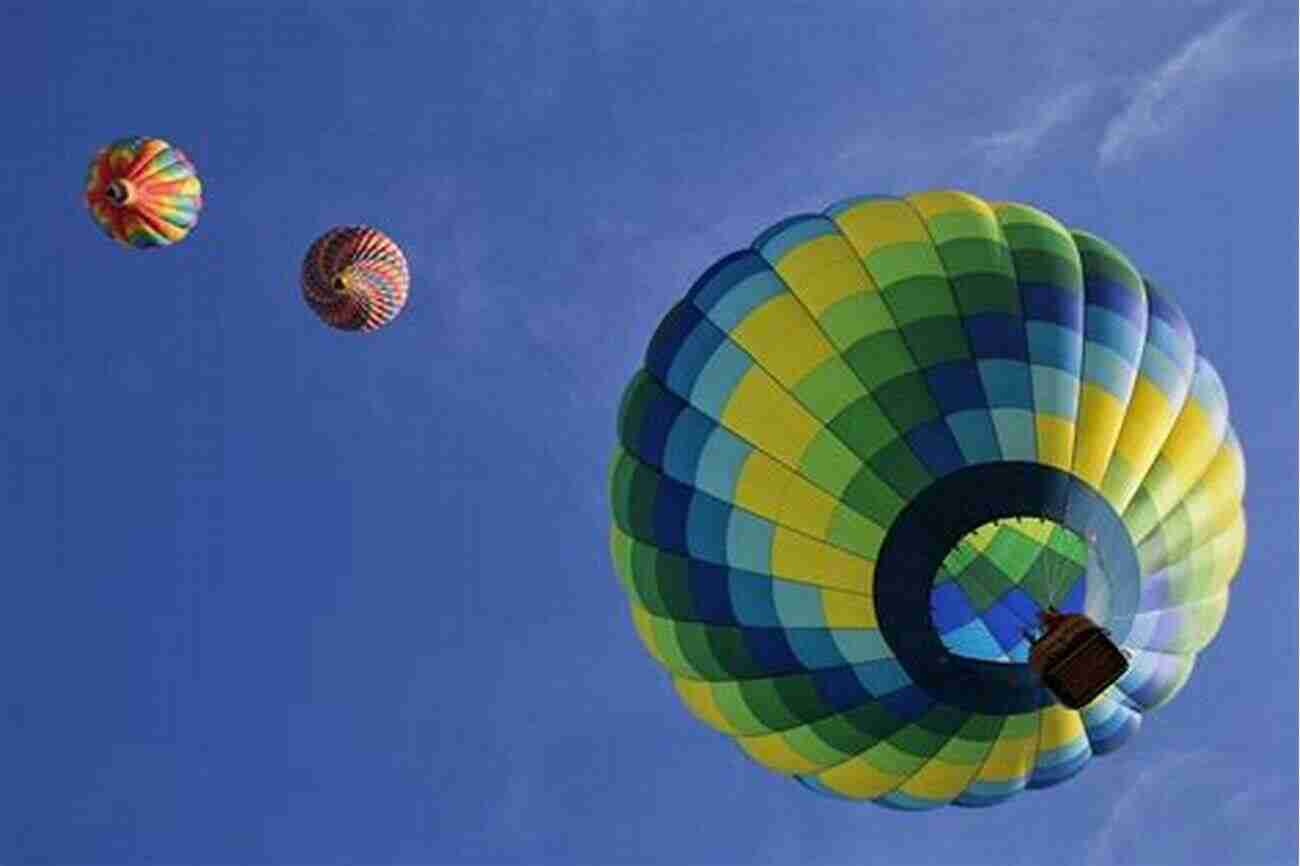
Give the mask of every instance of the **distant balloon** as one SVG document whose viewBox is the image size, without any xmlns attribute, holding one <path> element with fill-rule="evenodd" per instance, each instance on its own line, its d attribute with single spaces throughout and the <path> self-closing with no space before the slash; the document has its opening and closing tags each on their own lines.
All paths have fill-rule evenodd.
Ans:
<svg viewBox="0 0 1300 866">
<path fill-rule="evenodd" d="M 381 231 L 365 226 L 332 228 L 312 244 L 305 257 L 302 270 L 302 288 L 305 302 L 328 326 L 347 331 L 373 331 L 385 326 L 399 315 L 407 300 L 409 287 L 409 270 L 401 248 Z"/>
<path fill-rule="evenodd" d="M 129 137 L 115 141 L 100 150 L 90 163 L 86 185 L 85 200 L 93 218 L 109 236 L 123 245 L 140 249 L 171 245 L 187 236 L 196 223 L 202 204 L 201 183 L 192 164 L 182 151 L 157 138 Z"/>
<path fill-rule="evenodd" d="M 611 550 L 637 632 L 693 715 L 734 740 L 754 760 L 821 793 L 903 809 L 990 805 L 1074 777 L 1092 758 L 1120 748 L 1149 713 L 1175 697 L 1222 623 L 1245 544 L 1245 462 L 1229 420 L 1227 394 L 1176 303 L 1111 244 L 1028 206 L 941 190 L 897 198 L 864 196 L 778 223 L 708 269 L 660 323 L 622 401 L 611 477 Z"/>
</svg>

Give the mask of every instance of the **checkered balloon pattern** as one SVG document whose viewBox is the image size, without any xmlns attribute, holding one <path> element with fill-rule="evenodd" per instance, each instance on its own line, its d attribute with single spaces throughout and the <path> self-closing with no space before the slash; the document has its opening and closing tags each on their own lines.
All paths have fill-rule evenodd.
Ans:
<svg viewBox="0 0 1300 866">
<path fill-rule="evenodd" d="M 171 245 L 185 238 L 196 224 L 202 205 L 202 187 L 193 165 L 181 150 L 158 138 L 130 137 L 117 140 L 101 149 L 90 162 L 84 196 L 90 215 L 109 237 L 125 246 L 146 249 Z"/>
<path fill-rule="evenodd" d="M 373 331 L 387 325 L 399 315 L 406 303 L 409 287 L 409 273 L 406 260 L 400 248 L 383 232 L 365 225 L 332 228 L 313 243 L 304 258 L 301 285 L 306 304 L 328 325 L 344 331 Z"/>
<path fill-rule="evenodd" d="M 683 705 L 761 764 L 820 793 L 903 809 L 989 805 L 1065 781 L 1133 736 L 1149 712 L 1175 697 L 1222 623 L 1245 543 L 1244 463 L 1220 378 L 1197 351 L 1192 331 L 1174 299 L 1109 243 L 1030 206 L 939 190 L 901 197 L 860 196 L 777 224 L 709 268 L 663 319 L 623 397 L 610 476 L 612 557 L 640 640 L 670 675 Z M 1089 614 L 1131 659 L 1128 673 L 1083 710 L 1068 710 L 1027 671 L 1028 634 L 1046 606 Z"/>
</svg>

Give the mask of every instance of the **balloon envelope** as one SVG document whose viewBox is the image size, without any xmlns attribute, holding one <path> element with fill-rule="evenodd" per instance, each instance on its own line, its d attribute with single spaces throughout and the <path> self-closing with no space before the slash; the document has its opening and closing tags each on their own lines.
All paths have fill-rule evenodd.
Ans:
<svg viewBox="0 0 1300 866">
<path fill-rule="evenodd" d="M 1244 465 L 1219 377 L 1196 351 L 1192 332 L 1176 304 L 1111 244 L 1031 207 L 942 190 L 901 197 L 860 197 L 778 223 L 709 268 L 660 324 L 622 400 L 611 478 L 612 554 L 640 640 L 672 677 L 684 705 L 760 763 L 819 792 L 904 809 L 988 805 L 1065 780 L 1133 735 L 1146 713 L 1174 697 L 1221 623 L 1244 546 Z M 1046 607 L 1085 614 L 1107 630 L 1131 661 L 1127 674 L 1081 711 L 1060 705 L 1027 664 L 1030 634 Z"/>
<path fill-rule="evenodd" d="M 202 187 L 193 165 L 181 150 L 158 138 L 130 137 L 117 140 L 99 151 L 89 165 L 84 198 L 92 217 L 108 236 L 126 246 L 143 249 L 170 245 L 186 237 L 196 224 L 202 205 Z"/>
<path fill-rule="evenodd" d="M 373 331 L 386 325 L 399 315 L 406 302 L 409 289 L 409 273 L 406 260 L 400 248 L 383 232 L 367 226 L 348 226 L 331 229 L 313 243 L 303 260 L 301 285 L 305 302 L 325 323 L 337 329 L 349 331 Z"/>
</svg>

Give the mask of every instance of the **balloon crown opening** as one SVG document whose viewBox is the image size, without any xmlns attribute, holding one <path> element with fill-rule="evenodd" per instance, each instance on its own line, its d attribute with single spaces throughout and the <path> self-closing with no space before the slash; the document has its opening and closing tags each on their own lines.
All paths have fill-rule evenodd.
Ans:
<svg viewBox="0 0 1300 866">
<path fill-rule="evenodd" d="M 132 199 L 133 191 L 131 184 L 127 181 L 122 179 L 116 179 L 109 183 L 104 194 L 109 201 L 118 206 L 124 206 Z"/>
</svg>

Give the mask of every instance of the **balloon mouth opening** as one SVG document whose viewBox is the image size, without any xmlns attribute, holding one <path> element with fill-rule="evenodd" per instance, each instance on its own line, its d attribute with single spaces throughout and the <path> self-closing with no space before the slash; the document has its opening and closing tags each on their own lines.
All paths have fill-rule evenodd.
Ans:
<svg viewBox="0 0 1300 866">
<path fill-rule="evenodd" d="M 331 283 L 333 291 L 338 295 L 347 295 L 350 291 L 350 283 L 344 275 L 341 274 L 334 277 Z"/>
<path fill-rule="evenodd" d="M 1061 546 L 1052 543 L 1051 532 L 1064 529 L 1074 536 L 1074 550 L 1085 549 L 1084 568 L 1075 562 L 1066 578 L 1047 579 L 1048 598 L 1059 585 L 1057 609 L 1070 610 L 1072 597 L 1081 598 L 1084 616 L 1115 636 L 1115 643 L 1122 646 L 1132 631 L 1139 603 L 1140 567 L 1129 531 L 1111 504 L 1086 481 L 1055 467 L 1021 460 L 971 465 L 945 475 L 921 490 L 894 519 L 877 553 L 871 588 L 879 631 L 909 679 L 932 698 L 969 711 L 1007 714 L 1038 710 L 1056 700 L 1027 661 L 988 658 L 992 653 L 959 654 L 951 649 L 962 637 L 956 631 L 976 618 L 978 604 L 942 603 L 936 593 L 942 575 L 985 558 L 995 562 L 977 566 L 979 579 L 972 582 L 982 599 L 984 625 L 1004 617 L 997 627 L 1009 641 L 1013 630 L 1025 641 L 1033 627 L 1016 612 L 1032 613 L 1039 603 L 1011 591 L 1014 584 L 1024 584 L 1036 550 Z M 970 534 L 1032 521 L 1043 522 L 1037 533 L 1028 533 L 1033 543 L 1007 553 L 993 537 L 981 548 L 972 544 L 963 563 L 948 560 Z M 1095 531 L 1097 541 L 1085 546 L 1079 542 Z"/>
<path fill-rule="evenodd" d="M 1043 629 L 1047 611 L 1080 612 L 1085 607 L 1090 546 L 1085 538 L 1051 519 L 1027 516 L 994 519 L 969 531 L 948 551 L 931 588 L 931 622 L 947 650 L 951 654 L 998 664 L 1022 664 L 1027 662 L 1034 636 Z"/>
<path fill-rule="evenodd" d="M 133 194 L 132 186 L 125 180 L 118 179 L 109 183 L 105 191 L 105 197 L 113 204 L 120 207 L 125 205 L 130 202 Z"/>
</svg>

